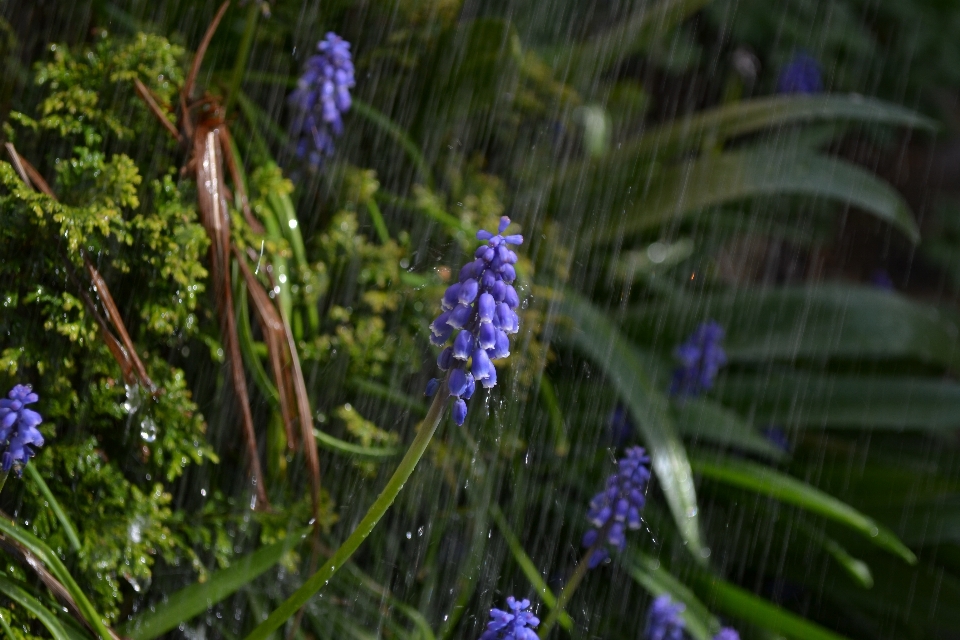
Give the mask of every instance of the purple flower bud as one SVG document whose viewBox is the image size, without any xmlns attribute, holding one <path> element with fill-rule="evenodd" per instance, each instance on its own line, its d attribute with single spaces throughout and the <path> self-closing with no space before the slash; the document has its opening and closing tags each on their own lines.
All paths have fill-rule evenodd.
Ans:
<svg viewBox="0 0 960 640">
<path fill-rule="evenodd" d="M 494 369 L 494 367 L 485 350 L 478 348 L 473 352 L 471 370 L 473 377 L 477 380 L 482 381 L 489 377 Z"/>
<path fill-rule="evenodd" d="M 504 302 L 506 294 L 506 287 L 508 286 L 501 281 L 497 281 L 495 285 L 491 289 L 491 294 L 496 302 Z"/>
<path fill-rule="evenodd" d="M 497 339 L 497 329 L 491 324 L 487 322 L 484 322 L 480 324 L 477 335 L 479 346 L 483 349 L 491 349 L 495 348 Z"/>
<path fill-rule="evenodd" d="M 467 413 L 467 406 L 463 399 L 458 399 L 453 403 L 452 416 L 457 426 L 462 426 L 465 420 Z"/>
<path fill-rule="evenodd" d="M 497 383 L 497 376 L 496 369 L 491 365 L 487 377 L 481 381 L 482 386 L 487 389 L 495 387 Z"/>
<path fill-rule="evenodd" d="M 494 297 L 488 293 L 484 293 L 479 296 L 479 300 L 477 305 L 478 311 L 478 318 L 481 323 L 487 323 L 492 322 L 496 311 L 496 307 Z"/>
<path fill-rule="evenodd" d="M 430 342 L 434 345 L 439 347 L 444 345 L 449 338 L 452 333 L 453 328 L 448 326 L 446 330 L 443 333 L 437 334 L 432 333 L 430 337 Z"/>
<path fill-rule="evenodd" d="M 484 230 L 479 230 L 476 234 L 476 239 L 485 242 L 491 239 L 495 235 L 488 231 Z"/>
<path fill-rule="evenodd" d="M 517 333 L 519 328 L 519 320 L 517 314 L 505 303 L 499 303 L 496 308 L 496 314 L 499 320 L 500 328 L 505 332 L 509 334 Z"/>
<path fill-rule="evenodd" d="M 462 283 L 467 280 L 472 278 L 475 279 L 479 276 L 486 264 L 481 260 L 475 260 L 475 261 L 468 263 L 462 267 L 459 276 L 459 281 Z"/>
<path fill-rule="evenodd" d="M 431 332 L 435 335 L 440 335 L 445 332 L 449 335 L 449 326 L 447 322 L 450 316 L 450 311 L 444 311 L 430 325 Z"/>
<path fill-rule="evenodd" d="M 475 379 L 471 375 L 467 375 L 467 386 L 461 396 L 464 400 L 468 400 L 474 395 L 476 387 Z"/>
<path fill-rule="evenodd" d="M 450 313 L 449 317 L 447 319 L 447 324 L 456 329 L 462 328 L 469 320 L 473 311 L 472 307 L 464 304 L 458 304 Z"/>
<path fill-rule="evenodd" d="M 465 330 L 461 330 L 454 341 L 452 352 L 453 358 L 460 360 L 467 360 L 475 349 L 476 345 L 476 340 L 473 334 L 469 331 Z"/>
<path fill-rule="evenodd" d="M 515 281 L 516 277 L 516 272 L 514 268 L 511 264 L 504 264 L 499 267 L 499 270 L 505 283 L 510 284 Z"/>
<path fill-rule="evenodd" d="M 442 309 L 449 310 L 453 309 L 456 305 L 458 301 L 461 284 L 455 283 L 447 288 L 442 298 L 441 305 Z"/>
<path fill-rule="evenodd" d="M 450 367 L 452 363 L 453 351 L 451 347 L 446 347 L 439 355 L 437 360 L 437 364 L 439 368 L 443 371 L 447 371 Z"/>
<path fill-rule="evenodd" d="M 518 234 L 514 235 L 504 236 L 504 242 L 508 244 L 517 245 L 521 245 L 523 242 L 523 236 Z"/>
<path fill-rule="evenodd" d="M 505 289 L 505 293 L 503 298 L 501 301 L 506 303 L 511 309 L 516 309 L 520 303 L 519 297 L 514 287 L 510 285 L 504 285 Z"/>
<path fill-rule="evenodd" d="M 427 383 L 424 395 L 428 397 L 432 397 L 436 392 L 439 386 L 440 382 L 439 378 L 433 378 Z"/>
<path fill-rule="evenodd" d="M 509 339 L 506 333 L 501 330 L 497 330 L 496 344 L 494 348 L 494 354 L 491 359 L 499 359 L 508 357 L 510 353 L 509 348 Z"/>
<path fill-rule="evenodd" d="M 450 395 L 458 397 L 462 396 L 469 386 L 468 378 L 472 379 L 472 375 L 460 368 L 454 368 L 451 373 L 448 384 Z"/>
<path fill-rule="evenodd" d="M 492 270 L 486 269 L 481 277 L 481 288 L 486 291 L 492 290 L 491 288 L 495 287 L 498 282 L 496 274 Z"/>
<path fill-rule="evenodd" d="M 478 280 L 470 278 L 463 282 L 460 287 L 458 298 L 459 302 L 466 305 L 472 303 L 476 298 L 479 287 Z"/>
<path fill-rule="evenodd" d="M 502 216 L 499 223 L 498 229 L 498 233 L 501 234 L 509 227 L 511 221 L 508 216 Z"/>
</svg>

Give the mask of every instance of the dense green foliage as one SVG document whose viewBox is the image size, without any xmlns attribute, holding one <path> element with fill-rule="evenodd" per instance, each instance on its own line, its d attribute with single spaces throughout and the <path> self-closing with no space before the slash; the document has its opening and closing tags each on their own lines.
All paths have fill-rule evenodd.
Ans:
<svg viewBox="0 0 960 640">
<path fill-rule="evenodd" d="M 233 310 L 263 475 L 253 487 L 223 325 L 192 140 L 175 141 L 134 87 L 142 81 L 171 124 L 185 132 L 179 100 L 196 49 L 216 7 L 204 3 L 95 0 L 36 20 L 6 14 L 0 45 L 11 98 L 3 135 L 49 184 L 55 197 L 25 182 L 16 156 L 0 163 L 0 389 L 29 381 L 41 396 L 46 443 L 21 479 L 9 479 L 0 498 L 3 531 L 0 621 L 12 637 L 85 637 L 96 618 L 132 637 L 242 637 L 292 594 L 349 535 L 377 497 L 427 412 L 421 390 L 436 371 L 428 328 L 443 290 L 474 250 L 473 233 L 511 215 L 526 237 L 518 264 L 522 327 L 494 390 L 474 398 L 463 429 L 445 420 L 396 502 L 358 551 L 309 602 L 297 624 L 307 638 L 476 638 L 490 609 L 510 594 L 532 598 L 544 619 L 580 561 L 585 508 L 624 446 L 643 444 L 651 454 L 654 475 L 642 531 L 630 533 L 628 552 L 586 575 L 552 636 L 634 638 L 650 596 L 667 593 L 684 602 L 691 637 L 709 640 L 724 620 L 747 638 L 948 638 L 960 625 L 960 548 L 956 432 L 960 424 L 957 298 L 960 207 L 948 197 L 915 200 L 889 159 L 924 153 L 960 80 L 944 51 L 958 17 L 935 3 L 784 3 L 666 0 L 655 3 L 490 3 L 479 12 L 455 0 L 306 4 L 292 0 L 229 7 L 202 63 L 189 117 L 231 131 L 230 262 Z M 356 100 L 334 156 L 317 169 L 296 160 L 285 130 L 292 117 L 283 100 L 317 39 L 331 28 L 352 42 L 357 70 Z M 725 325 L 728 363 L 710 394 L 685 400 L 668 396 L 674 346 L 707 318 Z M 777 70 L 800 47 L 829 69 L 826 95 L 773 97 Z M 302 370 L 308 412 L 290 420 L 262 302 L 271 305 L 296 352 L 280 368 Z M 17 547 L 29 549 L 77 602 L 64 610 Z M 313 503 L 306 446 L 319 450 L 321 492 Z M 888 269 L 899 291 L 873 288 L 868 279 L 877 267 Z M 633 427 L 614 428 L 609 415 L 624 406 Z M 746 51 L 758 62 L 751 77 L 734 63 Z M 761 429 L 782 428 L 789 445 L 779 448 Z M 314 437 L 291 428 L 312 417 Z M 252 216 L 241 207 L 242 180 Z"/>
</svg>

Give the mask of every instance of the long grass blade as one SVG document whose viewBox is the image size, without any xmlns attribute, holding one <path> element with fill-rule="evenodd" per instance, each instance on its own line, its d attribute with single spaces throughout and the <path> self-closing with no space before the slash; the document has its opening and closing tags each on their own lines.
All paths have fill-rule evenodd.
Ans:
<svg viewBox="0 0 960 640">
<path fill-rule="evenodd" d="M 427 416 L 420 425 L 418 433 L 388 483 L 357 526 L 331 558 L 265 620 L 248 635 L 246 640 L 265 640 L 299 610 L 315 593 L 326 585 L 333 576 L 349 559 L 370 534 L 392 504 L 417 465 L 430 442 L 443 415 L 446 399 L 440 394 L 436 394 Z"/>
<path fill-rule="evenodd" d="M 696 495 L 691 468 L 684 445 L 676 432 L 669 410 L 669 403 L 663 393 L 654 386 L 651 376 L 636 349 L 626 340 L 601 311 L 572 291 L 565 291 L 553 301 L 553 312 L 570 319 L 573 327 L 567 333 L 572 343 L 599 365 L 628 408 L 634 421 L 641 433 L 651 458 L 652 468 L 664 493 L 677 526 L 687 544 L 687 548 L 700 562 L 702 548 Z"/>
<path fill-rule="evenodd" d="M 4 575 L 0 573 L 0 592 L 22 606 L 36 617 L 47 630 L 55 640 L 72 640 L 54 614 L 44 606 L 35 598 L 24 590 L 18 585 Z"/>
<path fill-rule="evenodd" d="M 80 551 L 81 545 L 78 534 L 74 525 L 52 493 L 42 476 L 33 464 L 27 464 L 25 467 L 25 474 L 35 483 L 64 529 L 64 532 L 74 551 Z"/>
<path fill-rule="evenodd" d="M 515 560 L 545 605 L 553 610 L 557 604 L 557 599 L 524 549 L 516 535 L 510 527 L 496 502 L 489 505 L 489 512 L 493 520 L 499 529 Z M 569 632 L 573 627 L 573 622 L 569 615 L 566 611 L 561 611 L 559 618 L 559 624 Z"/>
<path fill-rule="evenodd" d="M 644 133 L 637 142 L 625 144 L 611 153 L 610 161 L 634 160 L 640 156 L 655 155 L 662 157 L 697 148 L 707 139 L 727 139 L 768 128 L 803 122 L 844 120 L 930 130 L 938 128 L 936 122 L 912 110 L 887 102 L 859 95 L 822 94 L 818 95 L 776 95 L 737 102 L 676 119 Z"/>
<path fill-rule="evenodd" d="M 104 619 L 96 610 L 54 551 L 38 538 L 10 521 L 5 514 L 0 514 L 0 533 L 7 538 L 4 543 L 8 550 L 13 542 L 19 546 L 14 550 L 24 558 L 25 562 L 57 596 L 65 600 L 91 629 L 105 639 L 118 637 L 107 625 Z M 43 566 L 38 567 L 38 560 Z"/>
<path fill-rule="evenodd" d="M 904 198 L 890 185 L 864 169 L 840 159 L 798 150 L 759 149 L 733 152 L 691 160 L 657 173 L 645 195 L 622 226 L 614 225 L 594 236 L 593 242 L 607 242 L 629 235 L 656 228 L 669 221 L 677 222 L 707 207 L 764 195 L 795 195 L 830 199 L 860 208 L 897 228 L 912 242 L 919 242 L 919 229 Z"/>
<path fill-rule="evenodd" d="M 746 461 L 729 458 L 712 461 L 699 458 L 692 461 L 694 470 L 705 477 L 731 486 L 766 495 L 785 503 L 792 504 L 840 523 L 860 533 L 876 545 L 897 555 L 910 564 L 915 564 L 917 559 L 914 553 L 900 541 L 894 533 L 847 504 L 809 485 L 769 467 Z"/>
<path fill-rule="evenodd" d="M 302 542 L 310 529 L 290 533 L 285 538 L 233 562 L 231 566 L 212 574 L 205 582 L 192 584 L 172 594 L 152 610 L 138 614 L 121 628 L 121 632 L 132 640 L 151 640 L 177 627 L 181 622 L 185 622 L 202 613 L 254 580 L 272 567 L 290 550 Z"/>
<path fill-rule="evenodd" d="M 689 588 L 666 570 L 657 559 L 639 553 L 627 552 L 623 558 L 623 563 L 632 579 L 654 596 L 669 595 L 673 600 L 684 604 L 686 608 L 681 614 L 686 624 L 686 629 L 695 640 L 710 640 L 720 627 L 720 623 Z"/>
<path fill-rule="evenodd" d="M 704 599 L 714 607 L 730 616 L 756 625 L 774 633 L 781 634 L 793 640 L 848 640 L 843 637 L 778 606 L 741 588 L 715 577 L 705 575 L 698 578 L 699 589 L 703 594 Z"/>
</svg>

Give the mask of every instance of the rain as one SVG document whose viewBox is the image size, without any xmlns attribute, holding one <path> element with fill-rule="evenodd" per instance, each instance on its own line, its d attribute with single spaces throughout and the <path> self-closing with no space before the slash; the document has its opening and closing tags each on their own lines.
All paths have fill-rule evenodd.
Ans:
<svg viewBox="0 0 960 640">
<path fill-rule="evenodd" d="M 960 195 L 960 6 L 938 0 L 159 0 L 0 0 L 0 636 L 18 640 L 342 640 L 843 640 L 960 639 Z"/>
</svg>

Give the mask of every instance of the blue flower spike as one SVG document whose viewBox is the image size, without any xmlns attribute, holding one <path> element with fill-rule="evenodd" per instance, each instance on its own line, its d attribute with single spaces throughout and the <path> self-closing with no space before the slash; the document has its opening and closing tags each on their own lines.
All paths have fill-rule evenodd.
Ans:
<svg viewBox="0 0 960 640">
<path fill-rule="evenodd" d="M 496 234 L 483 230 L 477 232 L 477 239 L 485 243 L 476 250 L 473 261 L 466 264 L 460 271 L 459 281 L 448 287 L 441 299 L 441 313 L 430 325 L 432 344 L 443 347 L 453 336 L 453 344 L 445 348 L 438 358 L 439 369 L 450 372 L 448 387 L 449 395 L 454 398 L 453 417 L 457 425 L 462 425 L 467 415 L 466 401 L 472 396 L 478 383 L 488 390 L 497 385 L 497 374 L 493 361 L 505 358 L 510 354 L 509 335 L 519 332 L 519 320 L 516 310 L 521 301 L 513 285 L 516 275 L 514 265 L 519 258 L 508 245 L 520 245 L 524 241 L 521 235 L 503 235 L 511 223 L 509 216 L 502 216 Z"/>
<path fill-rule="evenodd" d="M 318 54 L 310 57 L 306 63 L 303 75 L 298 80 L 297 88 L 290 94 L 288 101 L 295 112 L 292 124 L 291 137 L 296 140 L 296 153 L 298 157 L 307 158 L 310 164 L 316 167 L 322 163 L 323 157 L 332 155 L 334 151 L 334 137 L 339 137 L 343 131 L 342 114 L 350 109 L 352 102 L 350 91 L 355 85 L 354 69 L 349 43 L 333 32 L 329 32 L 317 45 Z"/>
<path fill-rule="evenodd" d="M 625 457 L 619 460 L 617 470 L 607 478 L 606 488 L 592 498 L 587 515 L 587 519 L 593 527 L 586 532 L 581 545 L 589 549 L 597 546 L 587 562 L 590 569 L 595 568 L 609 557 L 608 545 L 622 552 L 626 545 L 625 530 L 635 530 L 641 527 L 641 513 L 645 505 L 645 490 L 650 477 L 649 465 L 651 461 L 642 447 L 632 447 L 626 451 Z"/>
<path fill-rule="evenodd" d="M 721 367 L 728 361 L 722 343 L 725 333 L 721 325 L 713 320 L 700 324 L 684 343 L 679 346 L 674 353 L 680 365 L 674 371 L 670 394 L 676 396 L 695 396 L 711 389 Z"/>
<path fill-rule="evenodd" d="M 728 627 L 723 627 L 713 638 L 713 640 L 740 640 L 740 636 L 736 630 Z"/>
<path fill-rule="evenodd" d="M 644 640 L 683 640 L 685 624 L 680 614 L 686 609 L 683 604 L 674 602 L 668 595 L 663 595 L 654 599 L 648 611 L 644 635 Z"/>
<path fill-rule="evenodd" d="M 19 475 L 21 468 L 36 453 L 30 448 L 44 445 L 44 438 L 37 428 L 42 421 L 42 416 L 37 412 L 27 408 L 26 405 L 35 403 L 40 399 L 29 385 L 15 385 L 6 399 L 0 399 L 0 445 L 4 453 L 0 457 L 0 468 L 4 474 L 16 466 Z"/>
<path fill-rule="evenodd" d="M 494 608 L 489 611 L 491 619 L 479 640 L 537 640 L 537 635 L 533 630 L 539 625 L 540 621 L 533 613 L 527 610 L 530 606 L 530 601 L 526 599 L 518 601 L 512 595 L 506 599 L 509 611 Z"/>
</svg>

